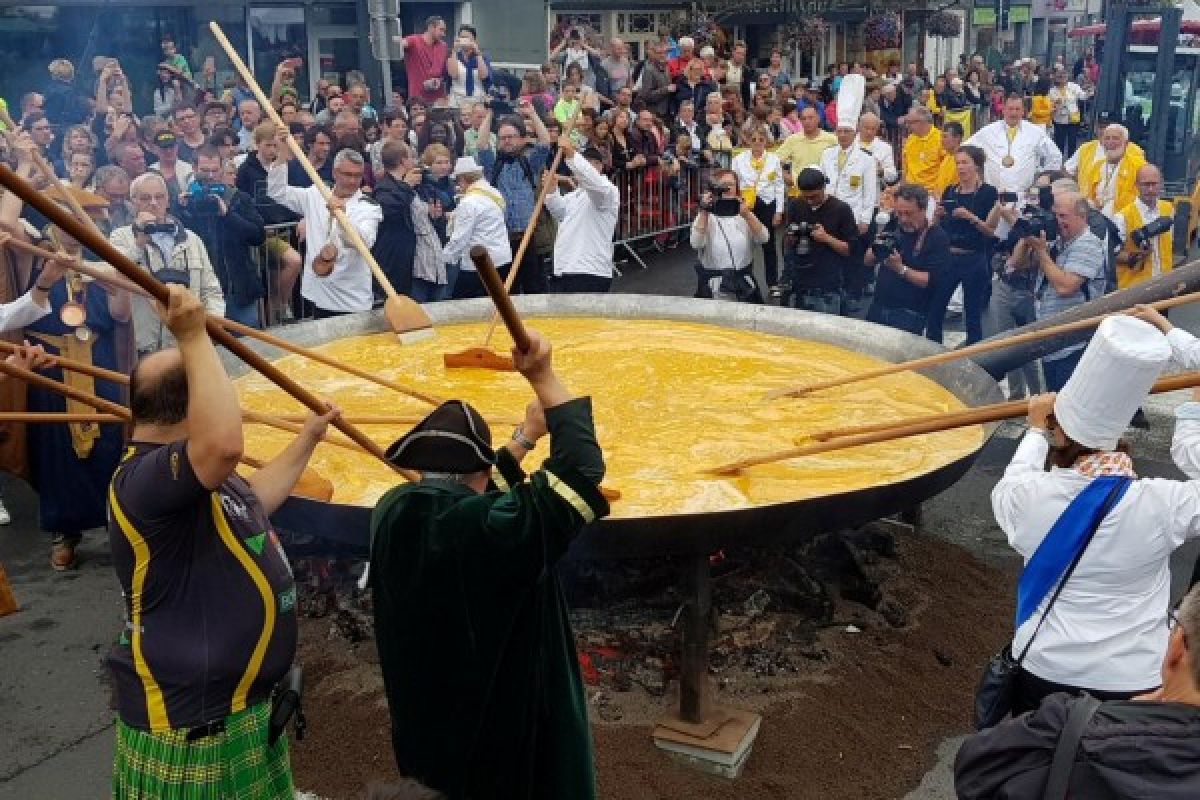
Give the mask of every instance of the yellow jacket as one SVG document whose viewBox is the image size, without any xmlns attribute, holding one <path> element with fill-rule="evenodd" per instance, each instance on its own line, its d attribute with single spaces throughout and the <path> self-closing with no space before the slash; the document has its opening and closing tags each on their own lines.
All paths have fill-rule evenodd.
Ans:
<svg viewBox="0 0 1200 800">
<path fill-rule="evenodd" d="M 1113 179 L 1116 183 L 1116 190 L 1113 208 L 1119 210 L 1131 204 L 1136 197 L 1136 175 L 1138 170 L 1147 163 L 1141 148 L 1131 143 L 1127 147 Z M 1085 143 L 1086 152 L 1081 148 L 1077 181 L 1084 196 L 1098 206 L 1098 190 L 1104 175 L 1105 159 L 1096 160 L 1096 148 L 1100 146 L 1098 141 Z"/>
<path fill-rule="evenodd" d="M 946 189 L 958 183 L 958 177 L 956 164 L 954 156 L 948 153 L 943 152 L 943 157 L 939 165 L 936 179 L 936 183 L 933 192 L 936 198 L 940 200 Z"/>
<path fill-rule="evenodd" d="M 932 127 L 925 136 L 910 135 L 906 138 L 903 148 L 903 173 L 906 181 L 921 185 L 931 192 L 937 192 L 939 170 L 945 152 L 942 146 L 941 131 L 936 127 Z"/>
<path fill-rule="evenodd" d="M 1126 239 L 1117 260 L 1134 253 L 1137 249 L 1132 240 L 1132 232 L 1142 227 L 1145 223 L 1137 203 L 1132 201 L 1120 209 L 1117 214 L 1121 219 Z M 1117 289 L 1123 289 L 1145 281 L 1155 276 L 1152 262 L 1137 270 L 1130 269 L 1118 263 L 1117 270 Z M 1160 267 L 1162 274 L 1173 270 L 1173 232 L 1169 231 L 1155 238 L 1153 246 L 1157 247 Z M 1158 214 L 1172 220 L 1175 213 L 1173 204 L 1164 200 L 1158 200 Z"/>
</svg>

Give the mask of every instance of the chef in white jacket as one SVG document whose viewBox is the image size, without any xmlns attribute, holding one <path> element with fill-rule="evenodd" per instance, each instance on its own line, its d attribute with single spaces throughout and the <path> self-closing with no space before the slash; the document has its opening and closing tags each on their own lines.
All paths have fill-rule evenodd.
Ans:
<svg viewBox="0 0 1200 800">
<path fill-rule="evenodd" d="M 976 145 L 985 151 L 985 181 L 1001 192 L 1014 192 L 1024 199 L 1039 172 L 1062 169 L 1063 155 L 1043 127 L 1025 120 L 1024 100 L 1019 95 L 1010 95 L 1004 106 L 1003 118 L 983 127 L 963 144 Z"/>
<path fill-rule="evenodd" d="M 828 182 L 828 193 L 848 204 L 853 212 L 860 234 L 866 233 L 879 200 L 879 167 L 874 155 L 857 143 L 859 114 L 863 99 L 863 76 L 854 74 L 843 77 L 837 98 L 837 147 L 829 147 L 821 154 L 820 167 Z"/>
<path fill-rule="evenodd" d="M 1170 590 L 1169 555 L 1186 540 L 1200 536 L 1200 482 L 1137 478 L 1120 437 L 1173 353 L 1167 338 L 1150 324 L 1128 315 L 1107 318 L 1099 327 L 1071 378 L 1058 395 L 1040 395 L 1030 399 L 1029 428 L 991 497 L 998 524 L 1027 564 L 1066 508 L 1095 478 L 1119 474 L 1134 478 L 1124 493 L 1103 519 L 1029 649 L 1017 682 L 1014 715 L 1036 708 L 1044 696 L 1057 691 L 1086 691 L 1103 700 L 1128 698 L 1156 689 L 1169 634 L 1165 622 Z M 1173 452 L 1187 452 L 1192 463 L 1200 463 L 1200 424 L 1180 422 L 1176 427 Z M 1052 595 L 1050 591 L 1013 637 L 1012 652 L 1018 655 L 1030 641 Z"/>
<path fill-rule="evenodd" d="M 889 143 L 878 135 L 880 130 L 881 124 L 880 118 L 872 112 L 866 112 L 859 117 L 858 130 L 858 145 L 870 152 L 876 160 L 878 165 L 878 173 L 881 180 L 881 185 L 888 185 L 896 182 L 899 176 L 893 148 Z"/>
<path fill-rule="evenodd" d="M 559 194 L 555 186 L 561 176 L 546 170 L 543 179 L 552 184 L 546 195 L 545 206 L 558 223 L 553 255 L 553 280 L 550 288 L 553 293 L 587 292 L 603 293 L 609 291 L 613 276 L 613 236 L 618 221 L 620 190 L 602 173 L 603 157 L 597 149 L 589 148 L 582 153 L 576 150 L 569 136 L 564 134 L 558 139 L 564 162 L 570 168 L 575 188 L 567 194 Z"/>
</svg>

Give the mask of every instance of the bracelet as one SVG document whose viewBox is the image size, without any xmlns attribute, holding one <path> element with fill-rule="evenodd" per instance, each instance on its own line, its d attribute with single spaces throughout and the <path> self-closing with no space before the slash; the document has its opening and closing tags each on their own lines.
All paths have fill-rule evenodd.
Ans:
<svg viewBox="0 0 1200 800">
<path fill-rule="evenodd" d="M 44 287 L 39 284 L 35 284 L 35 289 L 48 293 L 52 290 L 53 284 L 49 287 Z"/>
<path fill-rule="evenodd" d="M 518 425 L 515 429 L 511 437 L 511 440 L 527 450 L 532 450 L 536 448 L 536 443 L 530 440 L 524 435 L 522 426 Z"/>
<path fill-rule="evenodd" d="M 906 275 L 910 268 L 906 265 L 902 265 L 902 268 L 899 274 L 900 278 L 905 278 Z"/>
</svg>

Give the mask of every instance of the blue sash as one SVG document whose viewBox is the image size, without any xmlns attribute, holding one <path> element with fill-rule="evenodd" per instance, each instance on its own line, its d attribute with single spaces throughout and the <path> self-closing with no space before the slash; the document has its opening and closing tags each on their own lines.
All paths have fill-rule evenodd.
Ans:
<svg viewBox="0 0 1200 800">
<path fill-rule="evenodd" d="M 1062 513 L 1041 543 L 1020 575 L 1017 592 L 1016 625 L 1018 629 L 1032 616 L 1041 603 L 1080 556 L 1106 515 L 1122 497 L 1133 479 L 1125 476 L 1102 476 L 1095 479 L 1079 493 Z"/>
</svg>

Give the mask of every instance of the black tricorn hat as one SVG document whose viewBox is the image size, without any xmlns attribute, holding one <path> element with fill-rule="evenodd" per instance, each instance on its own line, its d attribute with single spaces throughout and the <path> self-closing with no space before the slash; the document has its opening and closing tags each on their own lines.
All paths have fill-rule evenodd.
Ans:
<svg viewBox="0 0 1200 800">
<path fill-rule="evenodd" d="M 397 466 L 424 472 L 467 474 L 487 469 L 495 464 L 496 456 L 491 444 L 491 431 L 480 414 L 466 402 L 452 399 L 442 404 L 410 431 L 391 445 L 386 452 L 387 461 Z"/>
</svg>

